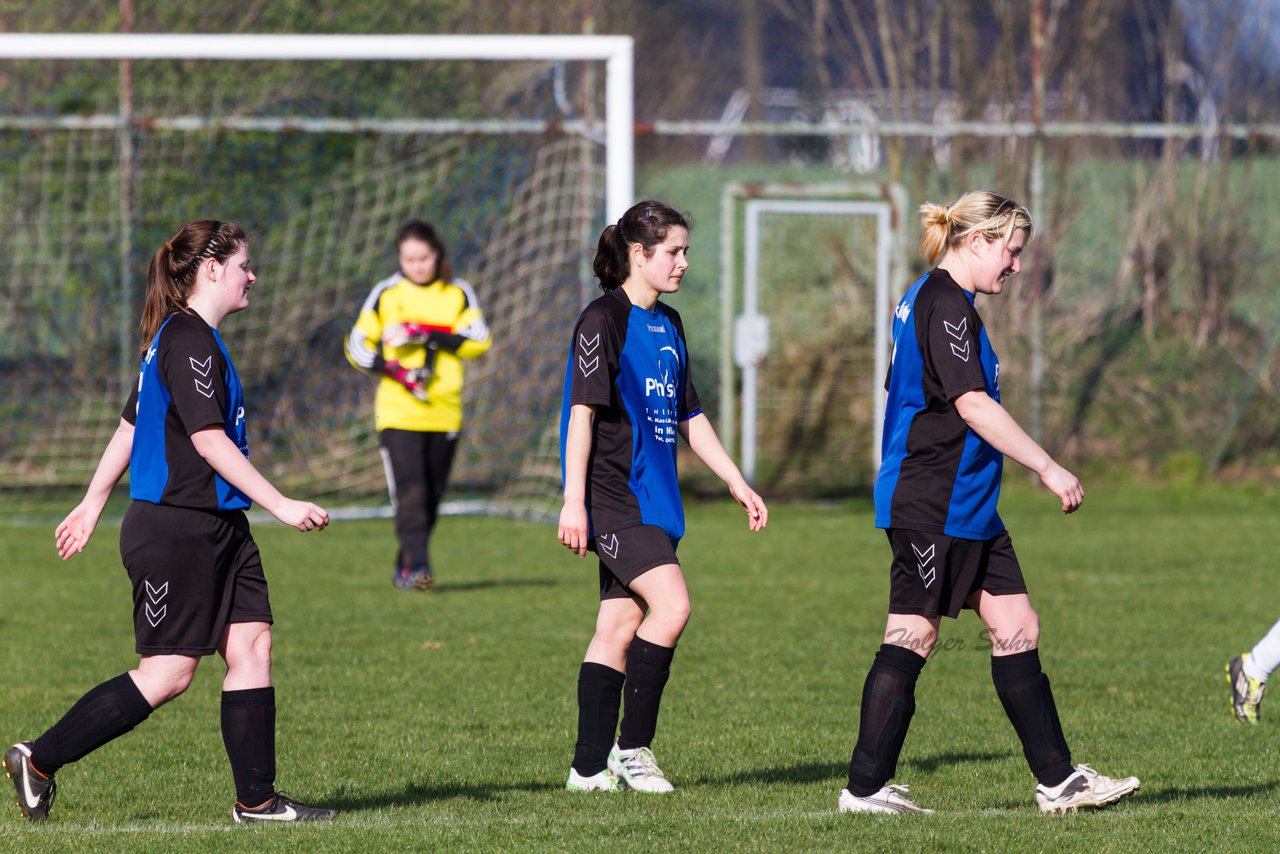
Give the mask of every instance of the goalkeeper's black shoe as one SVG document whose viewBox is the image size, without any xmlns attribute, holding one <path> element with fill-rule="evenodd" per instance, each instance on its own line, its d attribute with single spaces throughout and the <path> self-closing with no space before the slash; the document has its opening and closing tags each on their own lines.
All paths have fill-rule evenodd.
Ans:
<svg viewBox="0 0 1280 854">
<path fill-rule="evenodd" d="M 432 589 L 435 583 L 434 576 L 429 566 L 420 566 L 413 569 L 401 568 L 393 571 L 392 582 L 399 589 L 406 591 L 427 591 Z"/>
<path fill-rule="evenodd" d="M 4 759 L 6 776 L 13 780 L 17 793 L 17 803 L 24 817 L 34 820 L 42 820 L 47 818 L 56 792 L 56 785 L 52 775 L 47 776 L 38 771 L 31 763 L 31 742 L 22 742 L 14 745 L 5 752 Z"/>
<path fill-rule="evenodd" d="M 332 819 L 335 814 L 333 810 L 304 805 L 283 794 L 277 793 L 274 797 L 257 807 L 249 808 L 237 802 L 233 809 L 233 818 L 237 823 L 259 821 L 315 821 Z"/>
<path fill-rule="evenodd" d="M 417 590 L 426 591 L 433 589 L 435 582 L 434 576 L 430 567 L 426 565 L 421 565 L 410 570 L 409 577 L 413 588 Z"/>
</svg>

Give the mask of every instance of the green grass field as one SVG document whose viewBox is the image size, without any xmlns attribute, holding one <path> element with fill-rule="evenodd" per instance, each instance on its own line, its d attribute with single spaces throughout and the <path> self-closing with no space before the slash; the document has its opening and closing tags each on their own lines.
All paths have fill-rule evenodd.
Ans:
<svg viewBox="0 0 1280 854">
<path fill-rule="evenodd" d="M 337 808 L 337 820 L 320 826 L 237 827 L 231 821 L 232 784 L 218 730 L 219 660 L 209 660 L 189 691 L 130 734 L 61 772 L 52 820 L 30 826 L 12 805 L 0 814 L 5 851 L 753 850 L 1122 851 L 1276 850 L 1280 845 L 1280 698 L 1256 730 L 1236 724 L 1227 712 L 1223 662 L 1252 643 L 1280 614 L 1274 539 L 1280 496 L 1258 487 L 1092 487 L 1083 512 L 1063 519 L 1049 495 L 1018 484 L 1007 487 L 1003 507 L 1044 625 L 1042 649 L 1076 761 L 1144 780 L 1137 796 L 1104 812 L 1046 818 L 1034 809 L 1032 780 L 992 688 L 980 624 L 970 612 L 944 626 L 944 646 L 925 668 L 898 777 L 934 816 L 841 816 L 834 811 L 852 744 L 859 691 L 883 625 L 888 547 L 865 504 L 775 506 L 767 532 L 750 536 L 736 506 L 718 504 L 689 507 L 690 532 L 681 548 L 695 611 L 675 661 L 654 749 L 678 791 L 671 796 L 573 795 L 562 791 L 575 737 L 575 673 L 595 618 L 595 562 L 568 557 L 545 526 L 482 518 L 445 518 L 435 538 L 441 586 L 432 594 L 401 594 L 388 584 L 389 521 L 336 523 L 320 535 L 305 536 L 272 523 L 255 526 L 273 588 L 280 786 L 297 797 Z M 116 551 L 118 528 L 105 524 L 86 553 L 63 565 L 52 549 L 52 526 L 0 528 L 6 565 L 0 579 L 5 690 L 0 696 L 0 739 L 32 739 L 92 685 L 133 666 L 129 588 Z"/>
</svg>

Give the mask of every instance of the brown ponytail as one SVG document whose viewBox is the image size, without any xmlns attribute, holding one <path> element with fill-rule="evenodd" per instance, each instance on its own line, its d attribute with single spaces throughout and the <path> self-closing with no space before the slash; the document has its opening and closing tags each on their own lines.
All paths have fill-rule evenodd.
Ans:
<svg viewBox="0 0 1280 854">
<path fill-rule="evenodd" d="M 157 250 L 150 261 L 147 287 L 140 326 L 142 355 L 165 320 L 173 314 L 188 311 L 188 300 L 196 282 L 196 273 L 201 261 L 212 258 L 223 264 L 247 241 L 247 234 L 241 226 L 233 222 L 202 220 L 187 223 Z"/>
</svg>

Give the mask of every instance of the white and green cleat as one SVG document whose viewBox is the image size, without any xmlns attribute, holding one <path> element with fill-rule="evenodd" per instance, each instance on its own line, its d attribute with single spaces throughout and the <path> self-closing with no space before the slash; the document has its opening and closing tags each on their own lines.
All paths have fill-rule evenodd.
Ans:
<svg viewBox="0 0 1280 854">
<path fill-rule="evenodd" d="M 618 777 L 607 768 L 591 776 L 583 776 L 571 767 L 565 789 L 569 791 L 582 792 L 596 791 L 619 792 L 624 788 Z"/>
<path fill-rule="evenodd" d="M 1232 693 L 1231 706 L 1234 716 L 1241 722 L 1257 726 L 1260 718 L 1260 705 L 1266 692 L 1266 681 L 1252 678 L 1245 672 L 1244 665 L 1250 654 L 1245 653 L 1229 661 L 1226 666 L 1226 677 Z"/>
<path fill-rule="evenodd" d="M 645 746 L 622 751 L 615 743 L 608 756 L 608 768 L 630 789 L 642 792 L 659 793 L 672 792 L 674 788 L 657 764 L 651 749 Z"/>
</svg>

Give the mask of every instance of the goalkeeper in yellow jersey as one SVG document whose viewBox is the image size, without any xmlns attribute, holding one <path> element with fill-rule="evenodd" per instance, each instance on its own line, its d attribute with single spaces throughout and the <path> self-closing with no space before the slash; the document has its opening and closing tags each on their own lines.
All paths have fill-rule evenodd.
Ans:
<svg viewBox="0 0 1280 854">
<path fill-rule="evenodd" d="M 400 271 L 376 284 L 367 297 L 345 344 L 346 357 L 355 368 L 380 378 L 375 401 L 375 422 L 394 509 L 398 549 L 392 581 L 401 590 L 429 590 L 434 584 L 428 542 L 446 486 L 462 423 L 463 362 L 480 356 L 491 347 L 490 333 L 471 285 L 454 277 L 444 244 L 430 225 L 416 218 L 405 223 L 396 234 Z"/>
</svg>

